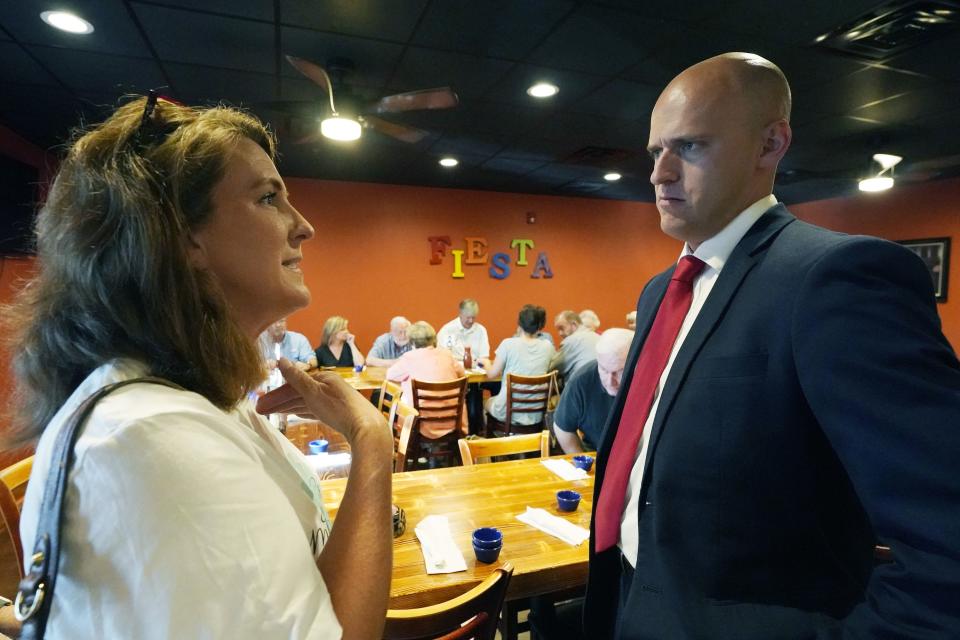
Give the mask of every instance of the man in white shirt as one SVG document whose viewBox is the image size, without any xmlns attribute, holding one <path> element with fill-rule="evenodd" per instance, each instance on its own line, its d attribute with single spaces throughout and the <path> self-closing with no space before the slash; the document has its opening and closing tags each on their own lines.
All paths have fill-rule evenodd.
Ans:
<svg viewBox="0 0 960 640">
<path fill-rule="evenodd" d="M 699 638 L 748 640 L 859 637 L 921 638 L 954 636 L 960 623 L 960 522 L 955 513 L 960 482 L 956 467 L 960 443 L 960 363 L 941 331 L 931 281 L 922 261 L 899 245 L 878 239 L 839 234 L 798 221 L 771 195 L 777 166 L 791 142 L 789 85 L 777 66 L 754 54 L 734 53 L 711 58 L 682 72 L 663 91 L 652 112 L 648 149 L 654 161 L 652 177 L 663 232 L 684 243 L 678 265 L 653 278 L 644 288 L 637 307 L 637 332 L 615 403 L 599 446 L 591 527 L 590 572 L 585 608 L 585 629 L 591 638 Z M 873 565 L 876 542 L 890 546 L 894 562 Z"/>
<path fill-rule="evenodd" d="M 479 305 L 476 300 L 468 298 L 461 301 L 459 305 L 459 316 L 444 325 L 437 334 L 437 343 L 439 347 L 448 348 L 457 360 L 464 360 L 464 346 L 471 346 L 471 353 L 473 362 L 484 361 L 485 365 L 489 366 L 490 349 L 487 331 L 484 326 L 475 321 L 479 311 Z"/>
</svg>

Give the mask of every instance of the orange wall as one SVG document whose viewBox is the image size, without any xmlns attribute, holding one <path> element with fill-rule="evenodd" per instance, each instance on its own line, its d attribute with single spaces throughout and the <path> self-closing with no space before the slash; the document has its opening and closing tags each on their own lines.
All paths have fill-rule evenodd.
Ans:
<svg viewBox="0 0 960 640">
<path fill-rule="evenodd" d="M 316 228 L 316 238 L 304 245 L 304 272 L 314 298 L 309 308 L 290 317 L 290 329 L 303 332 L 316 345 L 326 316 L 345 315 L 362 351 L 367 352 L 374 338 L 386 330 L 390 318 L 396 314 L 430 322 L 436 329 L 457 315 L 457 305 L 462 298 L 473 297 L 480 303 L 479 321 L 488 328 L 492 348 L 515 331 L 518 311 L 524 303 L 540 304 L 547 309 L 549 331 L 555 314 L 564 309 L 594 308 L 604 327 L 625 326 L 625 314 L 634 308 L 642 284 L 677 256 L 681 245 L 662 236 L 653 204 L 576 198 L 296 179 L 286 180 L 294 203 Z M 503 252 L 511 255 L 511 274 L 501 281 L 488 276 L 489 265 L 463 265 L 464 279 L 453 279 L 453 259 L 448 254 L 441 265 L 430 265 L 429 236 L 449 235 L 455 248 L 464 248 L 464 236 L 485 236 L 491 253 Z M 509 247 L 512 238 L 530 238 L 535 244 L 525 267 L 516 266 L 516 251 Z M 552 279 L 530 278 L 538 252 L 546 252 L 554 275 Z M 527 212 L 536 214 L 536 224 L 526 224 Z"/>
<path fill-rule="evenodd" d="M 889 191 L 876 194 L 862 194 L 857 197 L 810 202 L 790 207 L 792 212 L 800 218 L 825 227 L 849 233 L 871 235 L 894 240 L 902 240 L 941 237 L 951 237 L 951 258 L 949 268 L 947 301 L 937 305 L 943 326 L 944 333 L 956 350 L 960 350 L 960 252 L 960 178 L 923 184 L 900 185 Z"/>
</svg>

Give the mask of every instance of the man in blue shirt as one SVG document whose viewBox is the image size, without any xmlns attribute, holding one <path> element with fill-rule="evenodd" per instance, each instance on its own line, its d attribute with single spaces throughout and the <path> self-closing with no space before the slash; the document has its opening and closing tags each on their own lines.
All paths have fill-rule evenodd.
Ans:
<svg viewBox="0 0 960 640">
<path fill-rule="evenodd" d="M 307 338 L 302 334 L 295 332 L 287 331 L 286 317 L 272 324 L 261 335 L 259 341 L 261 352 L 265 361 L 270 369 L 276 367 L 278 356 L 285 357 L 302 370 L 308 370 L 317 367 L 317 361 L 313 350 Z"/>
<path fill-rule="evenodd" d="M 391 319 L 389 332 L 383 334 L 376 338 L 366 358 L 367 366 L 388 367 L 395 363 L 403 354 L 411 350 L 413 346 L 408 337 L 407 331 L 411 323 L 404 317 L 398 316 Z"/>
</svg>

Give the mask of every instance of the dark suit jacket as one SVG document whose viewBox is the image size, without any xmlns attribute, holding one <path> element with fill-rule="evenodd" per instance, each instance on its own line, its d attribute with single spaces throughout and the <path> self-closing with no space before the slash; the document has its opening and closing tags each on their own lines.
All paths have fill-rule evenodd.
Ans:
<svg viewBox="0 0 960 640">
<path fill-rule="evenodd" d="M 778 205 L 764 214 L 735 248 L 678 354 L 664 388 L 652 428 L 638 516 L 639 550 L 636 569 L 617 638 L 753 639 L 842 637 L 843 631 L 862 638 L 960 638 L 960 364 L 941 331 L 928 272 L 919 258 L 895 243 L 831 232 L 802 222 Z M 618 548 L 596 555 L 592 541 L 585 618 L 588 638 L 613 637 L 620 578 Z M 636 334 L 618 395 L 600 446 L 594 505 L 637 358 L 669 281 L 672 268 L 650 280 L 638 301 Z M 895 563 L 872 568 L 872 549 L 877 540 L 892 547 Z"/>
</svg>

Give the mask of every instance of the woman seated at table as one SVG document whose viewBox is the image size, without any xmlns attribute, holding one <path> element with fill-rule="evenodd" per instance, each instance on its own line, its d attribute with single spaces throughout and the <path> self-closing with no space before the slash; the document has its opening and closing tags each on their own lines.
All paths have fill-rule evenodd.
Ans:
<svg viewBox="0 0 960 640">
<path fill-rule="evenodd" d="M 365 359 L 355 344 L 355 336 L 348 331 L 348 319 L 340 316 L 332 316 L 325 321 L 319 346 L 314 350 L 319 366 L 326 366 L 347 367 L 362 366 Z"/>
<path fill-rule="evenodd" d="M 386 379 L 401 383 L 402 391 L 401 401 L 413 406 L 412 379 L 431 381 L 447 381 L 465 376 L 465 371 L 461 362 L 455 359 L 449 350 L 437 347 L 436 332 L 428 322 L 420 321 L 411 325 L 408 330 L 408 336 L 414 348 L 400 357 L 386 372 Z M 435 439 L 452 431 L 456 425 L 438 426 L 432 425 L 422 434 L 429 438 Z M 466 433 L 466 411 L 462 411 L 461 432 Z"/>
<path fill-rule="evenodd" d="M 546 313 L 543 307 L 528 304 L 523 306 L 519 314 L 518 321 L 520 335 L 504 339 L 495 351 L 495 358 L 486 375 L 488 379 L 496 379 L 511 374 L 527 376 L 540 375 L 547 373 L 550 361 L 555 352 L 553 345 L 547 341 L 538 338 L 538 333 L 545 327 Z M 499 394 L 486 400 L 484 407 L 486 413 L 502 423 L 506 418 L 506 409 L 508 386 L 504 382 L 501 386 Z M 532 424 L 538 422 L 542 416 L 532 413 L 520 413 L 513 416 L 514 422 L 518 424 Z"/>
<path fill-rule="evenodd" d="M 13 345 L 21 424 L 3 445 L 40 437 L 20 521 L 27 559 L 36 547 L 47 476 L 57 472 L 56 442 L 82 402 L 112 383 L 135 380 L 101 398 L 81 428 L 66 485 L 58 576 L 46 632 L 47 639 L 294 638 L 380 638 L 385 617 L 392 565 L 391 482 L 392 437 L 380 414 L 333 372 L 320 373 L 315 381 L 284 358 L 279 365 L 290 386 L 288 410 L 311 415 L 343 433 L 352 448 L 352 473 L 363 480 L 349 483 L 332 529 L 317 478 L 303 457 L 247 400 L 266 374 L 256 337 L 271 323 L 310 303 L 301 269 L 302 243 L 314 236 L 313 228 L 289 202 L 286 188 L 274 164 L 275 140 L 260 121 L 235 109 L 182 107 L 153 95 L 124 104 L 109 119 L 79 137 L 69 149 L 37 220 L 37 274 L 4 315 L 5 333 Z M 147 375 L 165 379 L 171 386 L 141 380 Z"/>
</svg>

